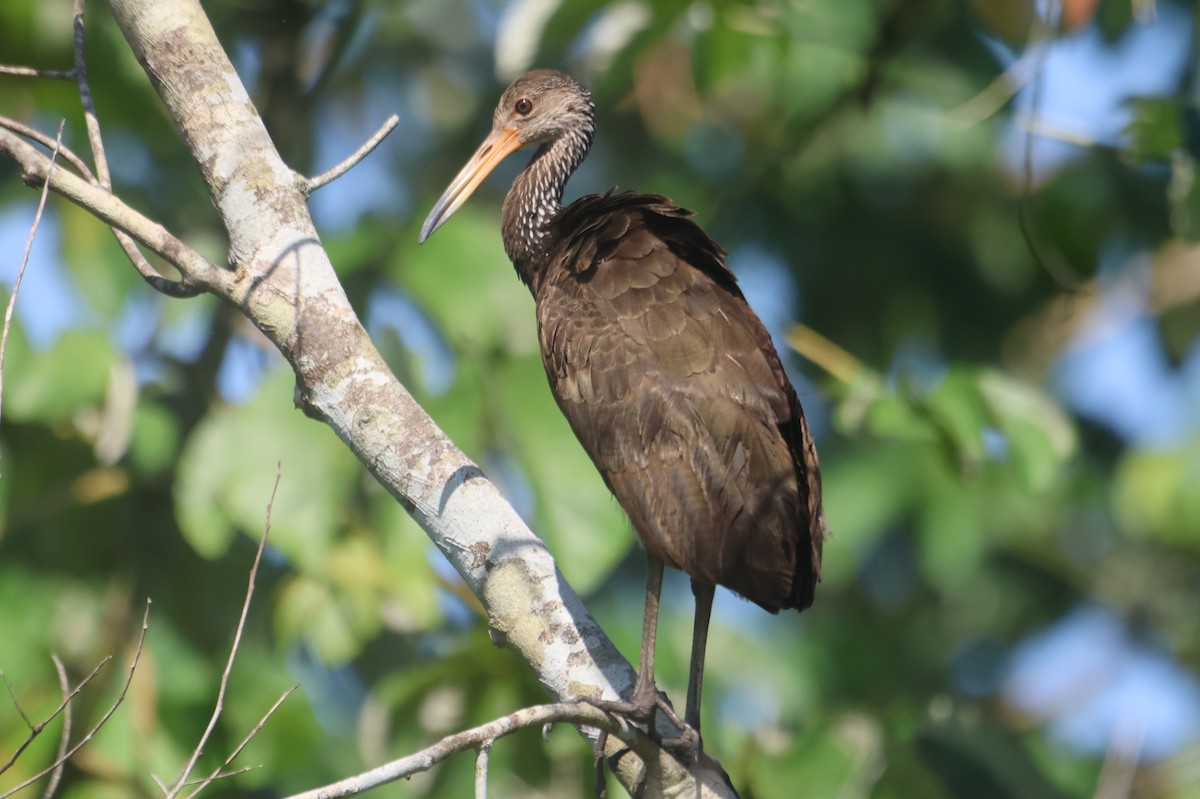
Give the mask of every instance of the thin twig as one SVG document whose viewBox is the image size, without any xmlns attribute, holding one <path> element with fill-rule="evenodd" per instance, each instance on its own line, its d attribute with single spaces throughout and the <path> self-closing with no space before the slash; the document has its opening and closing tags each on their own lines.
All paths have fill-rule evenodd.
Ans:
<svg viewBox="0 0 1200 799">
<path fill-rule="evenodd" d="M 48 150 L 54 150 L 57 141 L 45 134 L 8 117 L 0 116 L 0 126 L 39 143 Z M 93 184 L 97 182 L 89 166 L 66 145 L 60 145 L 59 150 L 59 157 L 73 166 L 79 174 Z"/>
<path fill-rule="evenodd" d="M 125 680 L 119 695 L 103 715 L 76 744 L 71 747 L 51 765 L 0 795 L 0 799 L 7 799 L 49 774 L 72 757 L 84 746 L 91 741 L 98 732 L 109 720 L 123 702 L 126 696 L 142 653 L 148 628 L 148 619 L 152 602 L 147 599 L 143 622 L 137 645 Z M 78 687 L 72 696 L 78 692 Z"/>
<path fill-rule="evenodd" d="M 64 703 L 71 692 L 67 673 L 64 665 L 56 653 L 51 656 L 57 672 L 64 701 L 63 724 L 57 756 L 58 764 L 51 774 L 41 799 L 51 799 L 60 783 L 66 762 L 64 758 L 70 739 L 73 716 L 70 703 Z"/>
<path fill-rule="evenodd" d="M 384 765 L 326 786 L 294 795 L 287 799 L 341 799 L 428 770 L 450 756 L 471 749 L 478 749 L 518 730 L 550 723 L 567 723 L 601 729 L 618 738 L 644 760 L 656 757 L 657 747 L 645 734 L 622 719 L 584 702 L 561 702 L 524 708 L 480 726 L 447 736 L 432 746 Z"/>
<path fill-rule="evenodd" d="M 42 190 L 18 271 L 12 289 L 5 312 L 2 331 L 0 335 L 0 406 L 3 399 L 3 378 L 5 357 L 15 304 L 31 252 L 36 233 L 44 211 L 49 191 L 49 176 L 53 171 L 58 157 L 65 120 L 61 120 L 55 147 L 50 158 L 47 174 L 48 179 Z"/>
<path fill-rule="evenodd" d="M 854 384 L 866 371 L 863 363 L 847 351 L 809 326 L 797 323 L 787 330 L 786 337 L 787 343 L 806 360 L 815 364 L 840 381 L 846 384 Z"/>
<path fill-rule="evenodd" d="M 278 462 L 274 482 L 266 509 L 265 520 L 254 561 L 249 572 L 248 583 L 241 612 L 225 667 L 219 684 L 218 693 L 213 712 L 208 724 L 174 786 L 166 795 L 167 799 L 172 799 L 180 793 L 187 783 L 189 778 L 223 711 L 224 703 L 232 670 L 240 644 L 254 591 L 257 574 L 269 535 L 272 509 L 281 475 L 281 466 Z M 278 701 L 283 701 L 287 694 Z"/>
<path fill-rule="evenodd" d="M 2 680 L 8 691 L 12 704 L 26 724 L 32 730 L 35 725 L 31 722 L 21 706 L 11 683 L 4 672 L 0 669 L 0 680 Z M 4 767 L 0 767 L 0 773 L 4 772 Z"/>
<path fill-rule="evenodd" d="M 246 766 L 229 771 L 222 771 L 199 780 L 189 782 L 186 787 L 201 786 L 196 791 L 188 796 L 194 796 L 206 787 L 213 782 L 230 778 L 245 773 L 258 770 L 262 768 L 261 764 Z M 156 781 L 165 793 L 168 789 L 157 780 Z"/>
<path fill-rule="evenodd" d="M 13 76 L 71 80 L 75 77 L 74 70 L 60 70 L 42 69 L 29 67 L 9 65 L 0 65 L 0 74 L 12 75 Z"/>
<path fill-rule="evenodd" d="M 112 186 L 110 172 L 103 146 L 99 123 L 93 96 L 88 82 L 84 43 L 85 39 L 84 11 L 86 0 L 74 0 L 73 17 L 74 45 L 74 74 L 84 114 L 86 126 L 95 164 L 95 173 L 100 185 L 111 192 Z"/>
<path fill-rule="evenodd" d="M 154 288 L 170 296 L 191 296 L 203 290 L 212 290 L 223 294 L 231 291 L 236 275 L 216 265 L 185 244 L 159 224 L 149 219 L 103 188 L 64 170 L 56 171 L 53 180 L 48 181 L 47 168 L 50 161 L 21 138 L 0 126 L 0 152 L 7 153 L 23 168 L 22 180 L 28 185 L 39 187 L 49 181 L 51 190 L 79 205 L 112 227 L 122 230 L 178 268 L 184 275 L 183 282 L 170 281 L 156 274 L 143 276 Z"/>
<path fill-rule="evenodd" d="M 219 767 L 207 777 L 189 785 L 198 785 L 197 789 L 189 794 L 187 799 L 192 799 L 209 784 L 219 779 L 228 777 L 258 768 L 258 766 L 246 767 L 232 771 L 224 771 L 230 764 L 262 729 L 274 713 L 290 695 L 298 689 L 300 685 L 293 685 L 282 694 Z"/>
<path fill-rule="evenodd" d="M 87 74 L 85 54 L 84 17 L 85 0 L 74 0 L 73 16 L 75 69 L 74 73 L 95 165 L 96 180 L 101 187 L 112 192 L 111 175 L 103 143 L 98 115 Z M 154 289 L 168 296 L 179 298 L 193 297 L 203 293 L 203 288 L 185 278 L 181 281 L 174 281 L 164 277 L 157 272 L 141 252 L 131 237 L 114 227 L 113 232 L 125 254 L 145 281 Z"/>
<path fill-rule="evenodd" d="M 1018 203 L 1018 221 L 1020 231 L 1033 258 L 1061 287 L 1070 292 L 1077 291 L 1083 281 L 1059 250 L 1043 240 L 1034 217 L 1034 173 L 1033 164 L 1034 134 L 1026 133 L 1024 141 L 1022 172 L 1022 188 Z M 1042 92 L 1045 81 L 1045 66 L 1050 50 L 1049 46 L 1039 49 L 1034 75 L 1030 88 L 1030 116 L 1036 114 L 1041 103 Z M 1052 25 L 1051 16 L 1054 8 L 1053 4 L 1037 17 L 1036 35 L 1052 36 L 1052 31 L 1042 35 L 1041 31 L 1050 31 Z"/>
<path fill-rule="evenodd" d="M 128 258 L 142 277 L 156 290 L 166 295 L 177 298 L 192 297 L 204 293 L 205 289 L 186 277 L 179 281 L 170 280 L 159 274 L 141 252 L 133 238 L 120 229 L 110 225 L 111 230 Z M 9 118 L 0 116 L 0 126 L 39 143 L 51 150 L 54 146 L 54 140 L 36 130 Z M 64 145 L 59 152 L 60 156 L 72 164 L 80 174 L 93 185 L 100 186 L 100 182 L 81 158 Z"/>
<path fill-rule="evenodd" d="M 29 735 L 4 764 L 0 765 L 0 773 L 6 772 L 45 727 L 61 713 L 65 713 L 68 706 L 75 697 L 98 673 L 112 658 L 111 654 L 104 657 L 93 669 L 46 719 L 36 724 L 32 724 L 26 719 L 31 731 Z M 17 708 L 24 719 L 25 715 L 18 704 Z M 17 702 L 14 695 L 14 704 Z"/>
<path fill-rule="evenodd" d="M 1053 42 L 1053 31 L 1046 25 L 1035 25 L 1030 45 L 1023 55 L 989 83 L 984 89 L 949 113 L 950 120 L 964 128 L 972 127 L 981 123 L 998 112 L 1013 97 L 1037 77 L 1044 65 L 1046 57 Z"/>
<path fill-rule="evenodd" d="M 317 176 L 310 178 L 299 177 L 299 186 L 302 192 L 306 196 L 343 175 L 369 154 L 395 129 L 399 122 L 398 115 L 392 114 L 371 137 L 351 155 L 329 170 Z"/>
</svg>

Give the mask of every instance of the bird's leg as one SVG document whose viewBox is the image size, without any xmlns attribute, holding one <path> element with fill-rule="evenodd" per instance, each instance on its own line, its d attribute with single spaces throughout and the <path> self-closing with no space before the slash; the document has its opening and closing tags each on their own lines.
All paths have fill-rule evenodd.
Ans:
<svg viewBox="0 0 1200 799">
<path fill-rule="evenodd" d="M 692 588 L 695 599 L 695 611 L 691 657 L 685 714 L 686 726 L 679 724 L 678 718 L 671 713 L 672 720 L 681 731 L 676 738 L 662 740 L 662 746 L 689 762 L 695 761 L 702 751 L 702 741 L 700 733 L 700 709 L 707 634 L 715 590 L 715 586 L 692 580 Z"/>
<path fill-rule="evenodd" d="M 646 724 L 647 728 L 653 732 L 655 711 L 661 701 L 657 691 L 653 675 L 653 665 L 657 622 L 664 564 L 647 552 L 648 570 L 641 648 L 638 673 L 632 693 L 627 700 L 607 701 L 592 701 L 594 705 L 608 712 L 624 715 L 634 721 Z M 602 730 L 594 746 L 594 761 L 596 772 L 596 790 L 598 799 L 605 799 L 604 770 L 607 733 Z M 662 703 L 674 722 L 682 728 L 682 724 L 669 706 Z M 645 765 L 637 781 L 639 785 L 645 778 Z"/>
<path fill-rule="evenodd" d="M 591 703 L 609 712 L 619 714 L 653 729 L 653 718 L 656 708 L 666 703 L 660 700 L 654 681 L 654 654 L 659 603 L 664 567 L 663 562 L 647 553 L 648 569 L 642 637 L 638 674 L 632 691 L 627 699 L 612 701 L 602 700 Z M 682 724 L 672 711 L 666 706 L 673 721 Z"/>
<path fill-rule="evenodd" d="M 654 662 L 657 625 L 664 568 L 662 561 L 647 552 L 648 570 L 643 625 L 638 675 L 629 701 L 632 707 L 632 715 L 646 722 L 652 729 L 654 712 L 657 705 L 658 696 L 654 676 Z"/>
<path fill-rule="evenodd" d="M 654 656 L 657 623 L 664 566 L 663 562 L 647 552 L 648 570 L 642 639 L 638 673 L 633 690 L 627 699 L 612 701 L 592 701 L 591 704 L 609 712 L 619 714 L 639 723 L 644 723 L 653 731 L 655 710 L 661 709 L 670 721 L 681 730 L 686 728 L 683 721 L 656 688 L 654 676 Z"/>
<path fill-rule="evenodd" d="M 707 636 L 715 590 L 715 586 L 701 583 L 692 580 L 692 588 L 695 599 L 695 611 L 691 657 L 685 714 L 685 720 L 699 738 L 700 732 L 700 714 L 702 687 Z"/>
</svg>

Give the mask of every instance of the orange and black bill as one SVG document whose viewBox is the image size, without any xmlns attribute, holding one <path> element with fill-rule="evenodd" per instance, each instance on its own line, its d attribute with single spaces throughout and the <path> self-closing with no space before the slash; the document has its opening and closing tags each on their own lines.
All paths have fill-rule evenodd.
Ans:
<svg viewBox="0 0 1200 799">
<path fill-rule="evenodd" d="M 523 146 L 516 129 L 511 127 L 493 130 L 439 198 L 423 224 L 418 243 L 424 243 L 433 232 L 446 222 L 502 160 Z"/>
</svg>

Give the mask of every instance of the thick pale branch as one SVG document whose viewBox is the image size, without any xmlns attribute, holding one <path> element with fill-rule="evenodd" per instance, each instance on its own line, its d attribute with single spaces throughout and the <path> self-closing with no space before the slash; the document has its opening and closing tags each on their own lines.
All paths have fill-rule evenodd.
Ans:
<svg viewBox="0 0 1200 799">
<path fill-rule="evenodd" d="M 557 569 L 548 551 L 478 468 L 440 430 L 392 374 L 358 320 L 324 251 L 294 173 L 283 161 L 197 0 L 109 0 L 116 22 L 157 91 L 198 166 L 228 233 L 235 281 L 215 292 L 240 308 L 288 360 L 297 374 L 297 396 L 306 414 L 326 422 L 421 525 L 486 607 L 494 637 L 524 659 L 554 698 L 615 699 L 634 682 L 634 671 L 604 634 Z M 707 760 L 687 770 L 657 748 L 646 765 L 647 784 L 700 796 L 735 796 L 719 766 Z M 616 764 L 617 775 L 627 787 L 635 784 L 643 770 L 637 758 L 625 757 Z M 610 755 L 622 747 L 610 741 Z"/>
<path fill-rule="evenodd" d="M 297 374 L 297 396 L 307 414 L 326 422 L 423 527 L 485 605 L 494 636 L 528 662 L 553 697 L 615 699 L 633 683 L 634 674 L 560 574 L 548 552 L 476 466 L 452 444 L 397 381 L 375 349 L 346 298 L 309 215 L 302 184 L 282 160 L 197 0 L 109 0 L 116 22 L 149 77 L 199 167 L 229 236 L 232 271 L 218 268 L 107 191 L 75 176 L 56 171 L 50 189 L 85 207 L 178 267 L 188 287 L 201 286 L 237 306 L 279 348 Z M 646 785 L 654 795 L 735 796 L 718 765 L 704 757 L 688 771 L 655 746 L 644 750 Z M 0 130 L 0 149 L 22 164 L 26 182 L 40 186 L 46 181 L 46 158 L 14 134 Z M 614 767 L 623 784 L 631 787 L 644 771 L 637 758 L 621 757 Z M 620 752 L 624 746 L 612 738 L 608 754 Z"/>
</svg>

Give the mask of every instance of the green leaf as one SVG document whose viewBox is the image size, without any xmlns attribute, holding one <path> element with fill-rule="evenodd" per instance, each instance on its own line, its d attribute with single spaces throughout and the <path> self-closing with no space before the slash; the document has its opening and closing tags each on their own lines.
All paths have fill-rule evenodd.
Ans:
<svg viewBox="0 0 1200 799">
<path fill-rule="evenodd" d="M 281 477 L 271 516 L 271 544 L 290 558 L 296 568 L 319 573 L 339 525 L 344 506 L 360 472 L 359 464 L 329 428 L 309 419 L 293 407 L 293 375 L 280 368 L 265 381 L 255 398 L 246 406 L 215 408 L 198 426 L 184 446 L 175 487 L 176 514 L 183 533 L 195 550 L 209 559 L 222 555 L 238 529 L 256 538 L 262 529 L 278 463 L 281 467 Z"/>
<path fill-rule="evenodd" d="M 949 474 L 945 474 L 941 479 L 933 482 L 919 506 L 920 513 L 917 526 L 920 542 L 917 553 L 921 568 L 930 584 L 944 590 L 952 590 L 975 578 L 978 567 L 987 551 L 987 543 L 977 519 L 971 495 Z"/>
<path fill-rule="evenodd" d="M 987 420 L 975 373 L 968 368 L 955 368 L 950 370 L 938 386 L 923 397 L 922 402 L 928 414 L 948 442 L 954 447 L 961 465 L 969 468 L 980 462 L 985 455 L 983 433 Z"/>
<path fill-rule="evenodd" d="M 414 241 L 405 243 L 396 254 L 395 263 L 404 267 L 399 281 L 424 308 L 456 351 L 470 353 L 509 352 L 521 354 L 535 352 L 537 347 L 532 299 L 527 290 L 516 277 L 503 248 L 500 234 L 498 209 L 484 202 L 461 208 L 447 225 L 420 247 Z"/>
<path fill-rule="evenodd" d="M 890 442 L 879 442 L 873 446 L 822 463 L 824 507 L 833 537 L 826 543 L 822 579 L 826 588 L 844 583 L 852 577 L 859 559 L 889 526 L 896 523 L 918 499 L 919 467 L 928 461 L 928 448 L 918 445 Z"/>
<path fill-rule="evenodd" d="M 1178 151 L 1171 161 L 1171 176 L 1167 193 L 1170 209 L 1171 228 L 1176 234 L 1191 241 L 1200 240 L 1200 184 L 1196 179 L 1197 163 L 1195 157 L 1190 153 Z"/>
<path fill-rule="evenodd" d="M 844 786 L 858 783 L 865 778 L 878 742 L 879 732 L 870 720 L 862 717 L 856 719 L 846 719 L 843 726 L 810 727 L 806 734 L 797 736 L 783 752 L 766 755 L 756 743 L 746 752 L 758 761 L 755 795 L 768 799 L 793 799 L 798 796 L 837 796 Z M 864 745 L 872 751 L 862 753 Z M 798 794 L 797 786 L 804 786 Z M 860 729 L 864 724 L 870 729 Z"/>
<path fill-rule="evenodd" d="M 1127 101 L 1126 106 L 1131 115 L 1130 120 L 1124 132 L 1128 145 L 1122 149 L 1122 155 L 1132 163 L 1139 164 L 1148 161 L 1162 161 L 1170 159 L 1183 143 L 1179 102 L 1175 98 L 1148 96 L 1133 98 Z"/>
<path fill-rule="evenodd" d="M 1044 491 L 1060 476 L 1065 463 L 1075 456 L 1078 446 L 1078 434 L 1071 420 L 1058 404 L 1037 387 L 996 370 L 985 370 L 979 375 L 978 386 L 989 415 L 998 431 L 1004 435 L 1008 444 L 1008 455 L 1023 485 L 1033 491 Z"/>
<path fill-rule="evenodd" d="M 136 407 L 128 455 L 130 463 L 141 473 L 147 475 L 159 474 L 167 470 L 173 463 L 179 449 L 180 430 L 177 418 L 160 404 L 143 399 Z"/>
<path fill-rule="evenodd" d="M 925 410 L 916 406 L 913 402 L 891 391 L 881 391 L 869 407 L 867 417 L 868 429 L 878 436 L 905 440 L 936 441 L 936 430 Z"/>
<path fill-rule="evenodd" d="M 1171 543 L 1194 548 L 1200 545 L 1197 535 L 1197 522 L 1200 518 L 1200 493 L 1195 488 L 1200 485 L 1200 446 L 1194 440 L 1174 450 L 1160 451 L 1135 451 L 1126 455 L 1118 465 L 1114 489 L 1114 503 L 1116 516 L 1125 529 L 1135 534 L 1151 535 Z"/>
<path fill-rule="evenodd" d="M 302 639 L 312 646 L 323 662 L 330 664 L 341 664 L 355 656 L 361 649 L 361 636 L 356 630 L 352 619 L 341 599 L 329 584 L 315 577 L 296 575 L 280 589 L 275 618 L 277 631 L 282 641 L 287 642 Z"/>
<path fill-rule="evenodd" d="M 106 335 L 93 331 L 69 330 L 61 335 L 49 350 L 38 352 L 27 351 L 20 341 L 10 337 L 13 358 L 7 362 L 4 386 L 4 417 L 15 420 L 59 421 L 70 418 L 84 406 L 102 404 L 110 377 L 110 368 L 119 356 Z"/>
</svg>

